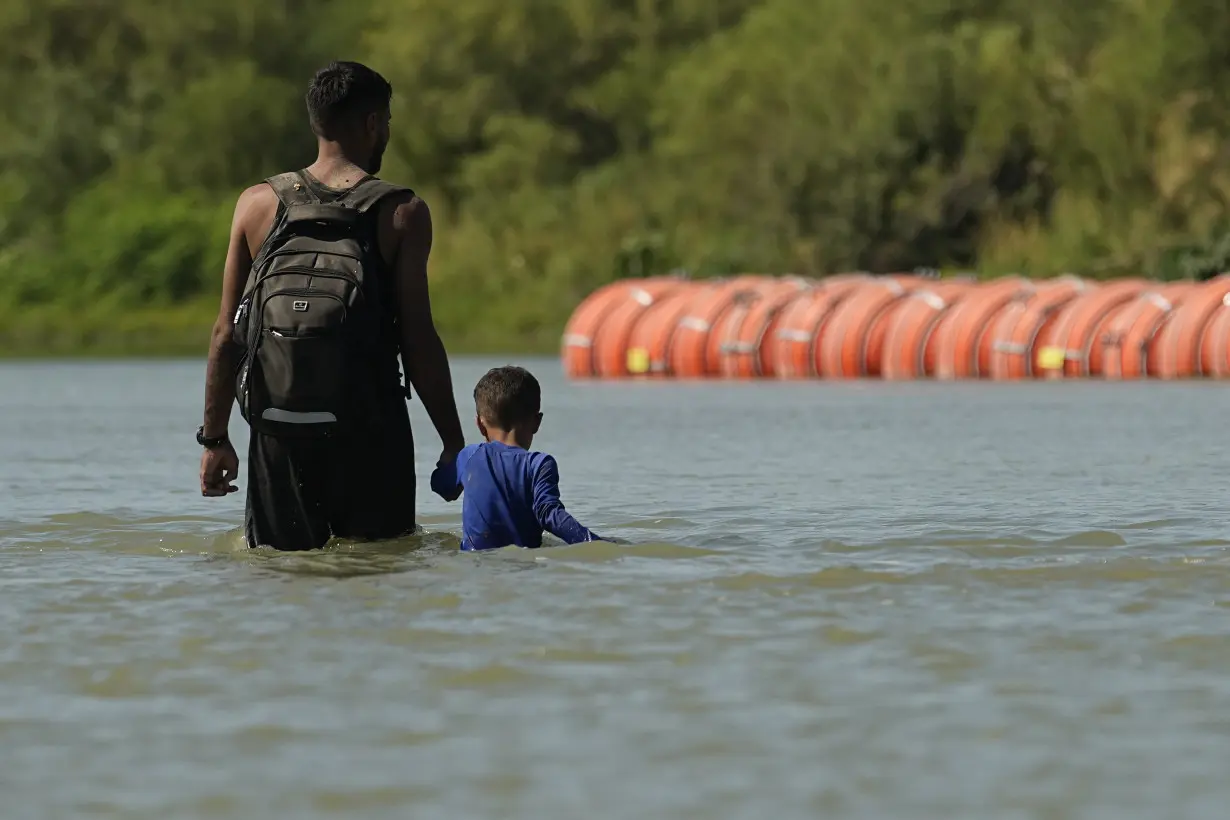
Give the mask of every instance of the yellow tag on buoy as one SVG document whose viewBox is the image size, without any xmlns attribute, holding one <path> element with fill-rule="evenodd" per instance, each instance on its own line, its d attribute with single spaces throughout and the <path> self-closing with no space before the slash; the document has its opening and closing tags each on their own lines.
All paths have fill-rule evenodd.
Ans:
<svg viewBox="0 0 1230 820">
<path fill-rule="evenodd" d="M 647 373 L 650 365 L 649 354 L 647 350 L 643 348 L 630 348 L 627 352 L 626 361 L 628 373 L 637 375 Z"/>
<path fill-rule="evenodd" d="M 1047 346 L 1039 349 L 1038 360 L 1038 364 L 1041 369 L 1048 370 L 1058 370 L 1063 369 L 1066 357 L 1064 348 L 1056 346 Z"/>
</svg>

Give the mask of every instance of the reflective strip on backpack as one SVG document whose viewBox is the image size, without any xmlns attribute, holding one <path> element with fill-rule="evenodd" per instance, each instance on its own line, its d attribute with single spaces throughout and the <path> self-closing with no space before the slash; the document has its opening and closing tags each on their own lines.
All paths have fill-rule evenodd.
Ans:
<svg viewBox="0 0 1230 820">
<path fill-rule="evenodd" d="M 315 424 L 337 422 L 336 416 L 330 412 L 303 412 L 289 411 L 278 408 L 266 408 L 262 414 L 262 418 L 271 421 L 296 424 Z"/>
</svg>

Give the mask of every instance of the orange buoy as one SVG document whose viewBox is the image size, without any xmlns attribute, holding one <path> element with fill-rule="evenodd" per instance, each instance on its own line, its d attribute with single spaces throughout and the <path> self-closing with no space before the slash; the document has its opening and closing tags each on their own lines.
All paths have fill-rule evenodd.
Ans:
<svg viewBox="0 0 1230 820">
<path fill-rule="evenodd" d="M 693 301 L 718 286 L 712 282 L 689 282 L 656 301 L 641 314 L 630 329 L 626 346 L 625 370 L 632 376 L 659 378 L 671 375 L 669 356 L 670 346 L 680 320 L 688 310 Z"/>
<path fill-rule="evenodd" d="M 986 375 L 990 365 L 991 343 L 989 328 L 997 314 L 1013 299 L 1032 290 L 1034 286 L 1027 280 L 1013 276 L 976 284 L 951 310 L 945 313 L 936 330 L 937 350 L 935 376 L 944 380 L 974 378 Z"/>
<path fill-rule="evenodd" d="M 1176 283 L 1143 291 L 1131 300 L 1118 306 L 1107 323 L 1100 339 L 1095 340 L 1095 346 L 1100 345 L 1102 349 L 1102 377 L 1113 380 L 1139 379 L 1146 375 L 1146 360 L 1149 344 L 1168 314 L 1174 310 L 1176 300 L 1181 298 L 1190 287 L 1190 283 Z"/>
<path fill-rule="evenodd" d="M 991 329 L 991 355 L 988 375 L 995 380 L 1018 380 L 1032 377 L 1036 373 L 1037 341 L 1048 325 L 1054 322 L 1060 307 L 1088 289 L 1088 285 L 1079 277 L 1065 276 L 1038 282 L 1034 290 L 1024 292 L 1007 304 L 1000 312 Z"/>
<path fill-rule="evenodd" d="M 784 379 L 796 379 L 818 376 L 818 339 L 834 308 L 858 288 L 865 278 L 852 278 L 835 281 L 831 277 L 816 288 L 801 292 L 782 308 L 774 335 L 764 343 L 772 346 L 771 357 L 775 376 Z"/>
<path fill-rule="evenodd" d="M 824 378 L 857 378 L 870 375 L 879 376 L 886 325 L 883 320 L 887 311 L 910 292 L 910 288 L 891 276 L 861 284 L 835 308 L 818 337 L 818 372 Z"/>
<path fill-rule="evenodd" d="M 719 368 L 722 375 L 729 378 L 770 377 L 774 375 L 774 359 L 772 354 L 777 347 L 770 341 L 780 319 L 783 308 L 803 292 L 814 287 L 811 281 L 798 277 L 787 277 L 782 280 L 773 282 L 756 299 L 738 304 L 728 313 L 716 335 L 721 341 L 719 352 Z"/>
<path fill-rule="evenodd" d="M 1167 319 L 1154 337 L 1154 345 L 1147 359 L 1148 375 L 1164 379 L 1178 379 L 1195 377 L 1204 374 L 1201 363 L 1202 341 L 1209 323 L 1214 315 L 1223 305 L 1230 290 L 1230 275 L 1223 274 L 1193 287 Z"/>
<path fill-rule="evenodd" d="M 1090 375 L 1092 366 L 1101 369 L 1101 346 L 1095 343 L 1104 325 L 1115 308 L 1132 299 L 1149 284 L 1137 278 L 1094 285 L 1065 304 L 1053 321 L 1039 336 L 1037 358 L 1041 374 L 1053 378 L 1076 378 Z"/>
<path fill-rule="evenodd" d="M 1200 361 L 1200 375 L 1210 378 L 1225 378 L 1230 376 L 1230 295 L 1226 295 L 1222 304 L 1214 313 L 1207 324 L 1201 338 L 1202 351 Z"/>
<path fill-rule="evenodd" d="M 727 333 L 732 323 L 740 323 L 753 306 L 780 284 L 780 280 L 764 276 L 742 276 L 730 281 L 728 286 L 734 295 L 729 307 L 714 324 L 713 330 L 708 334 L 705 354 L 706 376 L 721 376 L 722 372 L 723 347 L 728 341 Z"/>
<path fill-rule="evenodd" d="M 602 286 L 586 297 L 573 313 L 564 330 L 561 355 L 565 373 L 569 378 L 587 378 L 594 375 L 593 349 L 593 338 L 604 320 L 618 303 L 626 298 L 633 285 L 630 281 L 620 281 Z"/>
<path fill-rule="evenodd" d="M 1199 283 L 1192 280 L 1181 280 L 1164 286 L 1161 293 L 1172 303 L 1172 310 L 1164 312 L 1158 325 L 1144 342 L 1143 367 L 1140 376 L 1155 378 L 1159 377 L 1160 353 L 1158 334 L 1174 320 L 1175 314 L 1191 297 Z"/>
<path fill-rule="evenodd" d="M 917 289 L 925 280 L 920 277 L 912 277 L 901 297 L 891 302 L 876 317 L 867 331 L 864 349 L 864 377 L 882 378 L 887 331 L 893 316 L 901 306 L 904 298 Z"/>
<path fill-rule="evenodd" d="M 933 375 L 935 347 L 931 342 L 935 328 L 942 315 L 971 287 L 970 282 L 955 280 L 940 280 L 913 292 L 899 303 L 887 319 L 883 349 L 881 375 L 888 380 L 907 380 Z M 931 352 L 930 362 L 926 354 L 929 348 Z"/>
<path fill-rule="evenodd" d="M 714 288 L 698 295 L 691 303 L 685 315 L 679 319 L 667 354 L 672 375 L 683 378 L 698 378 L 717 374 L 718 363 L 716 352 L 710 362 L 710 352 L 718 347 L 718 343 L 710 344 L 710 338 L 715 327 L 738 300 L 750 298 L 760 285 L 759 278 L 741 277 L 721 282 Z"/>
<path fill-rule="evenodd" d="M 620 378 L 628 375 L 628 344 L 631 331 L 643 314 L 658 300 L 690 284 L 685 280 L 664 278 L 656 280 L 641 282 L 632 281 L 625 297 L 619 300 L 609 311 L 592 336 L 593 373 L 600 378 Z"/>
</svg>

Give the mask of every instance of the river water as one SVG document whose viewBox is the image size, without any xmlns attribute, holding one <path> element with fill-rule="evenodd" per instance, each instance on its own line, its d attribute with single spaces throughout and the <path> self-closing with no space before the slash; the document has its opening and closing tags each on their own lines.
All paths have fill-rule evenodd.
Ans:
<svg viewBox="0 0 1230 820">
<path fill-rule="evenodd" d="M 1223 818 L 1230 793 L 1230 533 L 1226 511 L 1230 392 L 1220 384 L 566 384 L 550 359 L 525 361 L 543 381 L 545 421 L 536 445 L 559 457 L 564 501 L 584 524 L 630 542 L 465 555 L 457 551 L 460 504 L 446 504 L 425 489 L 439 445 L 417 401 L 420 537 L 290 556 L 245 549 L 240 534 L 242 498 L 201 499 L 196 482 L 203 365 L 199 362 L 0 364 L 0 792 L 5 820 L 25 818 L 770 818 L 1097 818 Z M 472 384 L 493 361 L 457 360 L 453 373 L 465 418 Z"/>
</svg>

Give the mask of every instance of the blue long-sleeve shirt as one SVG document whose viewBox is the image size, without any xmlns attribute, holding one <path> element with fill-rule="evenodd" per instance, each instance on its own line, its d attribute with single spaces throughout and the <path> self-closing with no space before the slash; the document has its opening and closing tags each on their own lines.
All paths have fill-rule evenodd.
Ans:
<svg viewBox="0 0 1230 820">
<path fill-rule="evenodd" d="M 464 489 L 462 550 L 482 550 L 514 545 L 533 548 L 541 547 L 543 530 L 547 531 L 569 544 L 602 539 L 577 521 L 565 508 L 560 498 L 558 465 L 552 456 L 497 442 L 484 442 L 465 447 L 452 464 L 438 467 L 431 476 L 431 489 L 447 500 L 453 500 Z"/>
</svg>

